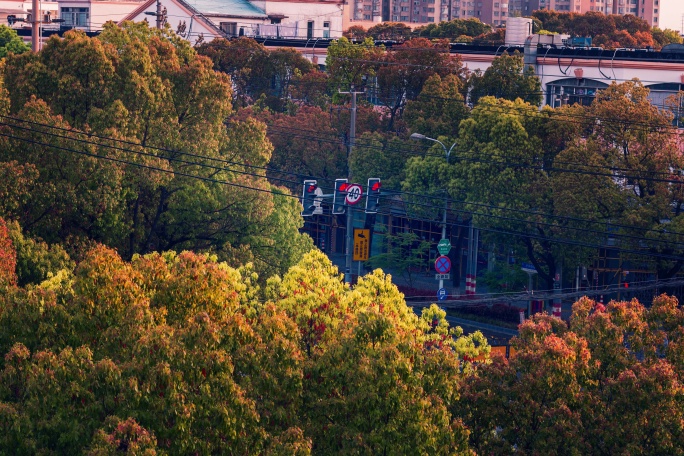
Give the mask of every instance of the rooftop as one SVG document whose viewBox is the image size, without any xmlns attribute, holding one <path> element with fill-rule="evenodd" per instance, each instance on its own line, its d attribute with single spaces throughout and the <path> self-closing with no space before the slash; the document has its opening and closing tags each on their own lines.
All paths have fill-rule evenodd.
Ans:
<svg viewBox="0 0 684 456">
<path fill-rule="evenodd" d="M 267 16 L 263 10 L 255 6 L 246 0 L 183 0 L 186 4 L 191 6 L 199 12 L 205 15 L 219 15 L 242 16 L 256 17 L 258 16 L 266 18 Z"/>
</svg>

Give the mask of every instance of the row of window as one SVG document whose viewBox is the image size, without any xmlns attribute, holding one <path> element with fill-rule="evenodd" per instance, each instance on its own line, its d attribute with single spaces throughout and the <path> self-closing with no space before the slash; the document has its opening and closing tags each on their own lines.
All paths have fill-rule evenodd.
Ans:
<svg viewBox="0 0 684 456">
<path fill-rule="evenodd" d="M 60 9 L 60 17 L 63 21 L 63 25 L 69 27 L 87 27 L 89 24 L 89 8 L 64 7 Z"/>
</svg>

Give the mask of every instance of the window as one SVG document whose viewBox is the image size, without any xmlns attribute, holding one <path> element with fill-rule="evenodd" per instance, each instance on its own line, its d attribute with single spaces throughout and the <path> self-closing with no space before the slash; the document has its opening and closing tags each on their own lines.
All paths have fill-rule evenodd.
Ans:
<svg viewBox="0 0 684 456">
<path fill-rule="evenodd" d="M 89 12 L 89 8 L 63 7 L 61 10 L 61 18 L 64 22 L 62 23 L 66 26 L 77 27 L 88 27 Z"/>
<path fill-rule="evenodd" d="M 403 12 L 407 12 L 409 11 L 409 7 L 401 7 L 401 11 Z"/>
<path fill-rule="evenodd" d="M 427 22 L 434 22 L 434 17 L 427 17 Z"/>
<path fill-rule="evenodd" d="M 235 22 L 220 22 L 220 30 L 227 34 L 225 35 L 232 36 L 236 36 L 237 30 L 237 23 Z"/>
<path fill-rule="evenodd" d="M 427 12 L 430 13 L 434 13 L 434 8 L 427 8 Z"/>
</svg>

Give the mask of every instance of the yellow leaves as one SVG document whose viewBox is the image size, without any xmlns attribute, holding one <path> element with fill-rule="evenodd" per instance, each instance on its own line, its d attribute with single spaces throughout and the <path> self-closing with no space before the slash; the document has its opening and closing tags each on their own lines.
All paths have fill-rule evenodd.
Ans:
<svg viewBox="0 0 684 456">
<path fill-rule="evenodd" d="M 211 260 L 205 255 L 200 255 L 189 252 L 183 252 L 170 263 L 166 265 L 167 269 L 162 274 L 166 280 L 154 284 L 156 291 L 153 297 L 152 306 L 166 308 L 170 323 L 179 323 L 192 316 L 199 311 L 208 312 L 212 317 L 221 319 L 235 312 L 239 305 L 239 296 L 246 288 L 241 282 L 241 278 L 239 272 L 222 264 Z"/>
</svg>

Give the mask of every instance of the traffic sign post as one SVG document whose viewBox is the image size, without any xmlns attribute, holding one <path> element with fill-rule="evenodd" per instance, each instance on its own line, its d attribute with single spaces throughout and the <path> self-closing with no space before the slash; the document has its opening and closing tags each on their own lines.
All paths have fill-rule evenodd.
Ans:
<svg viewBox="0 0 684 456">
<path fill-rule="evenodd" d="M 447 297 L 447 292 L 445 288 L 440 288 L 437 293 L 438 300 L 441 301 L 445 300 Z"/>
<path fill-rule="evenodd" d="M 450 241 L 447 239 L 441 239 L 438 244 L 437 246 L 438 252 L 439 250 L 440 255 L 448 255 L 452 247 Z"/>
<path fill-rule="evenodd" d="M 443 279 L 448 279 L 451 268 L 451 261 L 447 256 L 441 255 L 435 261 L 435 269 L 437 273 L 435 278 L 439 280 L 439 290 L 445 290 L 443 284 L 444 284 Z M 440 298 L 441 301 L 444 298 Z M 438 296 L 439 298 L 439 291 Z"/>
<path fill-rule="evenodd" d="M 533 264 L 529 263 L 524 263 L 524 261 L 521 265 L 521 270 L 527 273 L 529 281 L 528 288 L 528 293 L 530 294 L 530 298 L 528 302 L 528 317 L 532 315 L 532 309 L 533 285 L 532 276 L 537 273 L 537 271 Z"/>
</svg>

